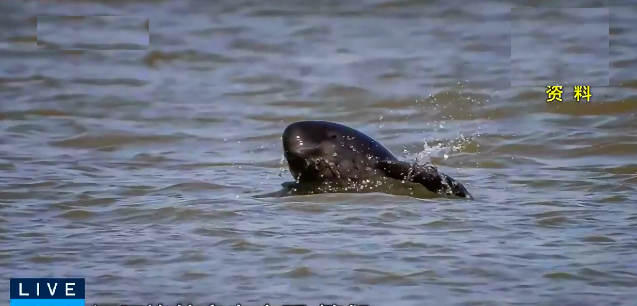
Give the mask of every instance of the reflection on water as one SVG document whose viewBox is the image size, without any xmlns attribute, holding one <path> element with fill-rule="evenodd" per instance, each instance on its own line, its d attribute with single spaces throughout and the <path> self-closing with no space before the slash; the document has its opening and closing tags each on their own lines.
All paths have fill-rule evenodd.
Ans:
<svg viewBox="0 0 637 306">
<path fill-rule="evenodd" d="M 637 201 L 637 53 L 637 9 L 628 2 L 591 10 L 551 10 L 543 15 L 528 9 L 539 5 L 532 1 L 370 1 L 154 1 L 2 1 L 0 7 L 0 273 L 12 276 L 86 277 L 88 303 L 188 303 L 257 304 L 308 303 L 422 305 L 424 300 L 449 305 L 488 304 L 631 305 L 637 298 L 636 249 Z M 402 159 L 427 158 L 470 190 L 476 201 L 380 194 L 331 194 L 278 198 L 254 198 L 277 190 L 291 178 L 282 159 L 281 133 L 289 122 L 315 119 L 335 121 L 357 128 L 382 142 Z M 572 85 L 591 85 L 592 101 L 576 103 L 573 97 Z M 546 103 L 546 86 L 564 84 L 563 102 Z M 544 7 L 600 7 L 596 1 L 554 1 Z M 60 16 L 108 15 L 125 17 L 56 18 Z M 535 20 L 515 19 L 519 7 Z M 572 66 L 563 69 L 551 64 L 552 58 Z M 510 86 L 517 81 L 533 82 L 534 87 Z"/>
</svg>

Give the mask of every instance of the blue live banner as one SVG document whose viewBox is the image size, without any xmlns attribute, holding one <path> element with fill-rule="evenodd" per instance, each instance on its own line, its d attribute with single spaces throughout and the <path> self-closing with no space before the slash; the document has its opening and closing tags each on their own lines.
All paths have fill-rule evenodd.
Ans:
<svg viewBox="0 0 637 306">
<path fill-rule="evenodd" d="M 10 306 L 85 306 L 85 278 L 10 278 Z"/>
</svg>

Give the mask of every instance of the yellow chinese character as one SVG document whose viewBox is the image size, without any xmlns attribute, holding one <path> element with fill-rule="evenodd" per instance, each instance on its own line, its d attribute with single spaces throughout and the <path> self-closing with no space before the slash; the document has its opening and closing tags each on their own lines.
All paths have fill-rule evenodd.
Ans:
<svg viewBox="0 0 637 306">
<path fill-rule="evenodd" d="M 558 100 L 558 101 L 562 102 L 562 100 L 561 96 L 563 92 L 562 89 L 563 86 L 547 86 L 548 90 L 545 92 L 548 94 L 547 103 L 549 103 L 554 100 Z"/>
<path fill-rule="evenodd" d="M 586 98 L 588 102 L 589 101 L 590 101 L 591 94 L 590 91 L 590 86 L 574 86 L 574 97 L 579 103 L 580 98 Z"/>
</svg>

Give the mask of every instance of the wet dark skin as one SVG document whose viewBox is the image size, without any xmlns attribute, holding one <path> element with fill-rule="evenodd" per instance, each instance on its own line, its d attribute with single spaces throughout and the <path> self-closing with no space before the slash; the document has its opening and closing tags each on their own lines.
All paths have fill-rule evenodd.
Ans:
<svg viewBox="0 0 637 306">
<path fill-rule="evenodd" d="M 386 148 L 366 134 L 341 124 L 325 121 L 300 121 L 291 124 L 285 129 L 282 136 L 284 153 L 291 173 L 300 185 L 309 184 L 324 183 L 341 185 L 373 179 L 380 175 L 401 181 L 407 181 L 419 184 L 435 193 L 473 199 L 464 186 L 452 178 L 439 171 L 432 165 L 415 165 L 399 160 Z"/>
</svg>

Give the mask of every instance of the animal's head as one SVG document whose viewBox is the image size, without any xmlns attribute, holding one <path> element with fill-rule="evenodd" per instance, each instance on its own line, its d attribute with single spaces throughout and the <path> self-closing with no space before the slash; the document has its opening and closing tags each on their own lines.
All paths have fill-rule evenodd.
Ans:
<svg viewBox="0 0 637 306">
<path fill-rule="evenodd" d="M 445 181 L 446 181 L 446 185 L 443 190 L 445 191 L 445 193 L 454 195 L 459 197 L 466 198 L 473 200 L 474 200 L 473 196 L 469 193 L 467 189 L 459 182 L 452 178 L 448 176 L 444 175 Z"/>
<path fill-rule="evenodd" d="M 315 180 L 332 180 L 340 176 L 343 168 L 351 169 L 366 159 L 385 159 L 394 157 L 391 153 L 370 137 L 352 128 L 336 123 L 324 121 L 301 121 L 290 124 L 285 130 L 282 135 L 284 154 L 289 166 L 290 171 L 296 180 L 301 174 L 305 178 Z"/>
</svg>

